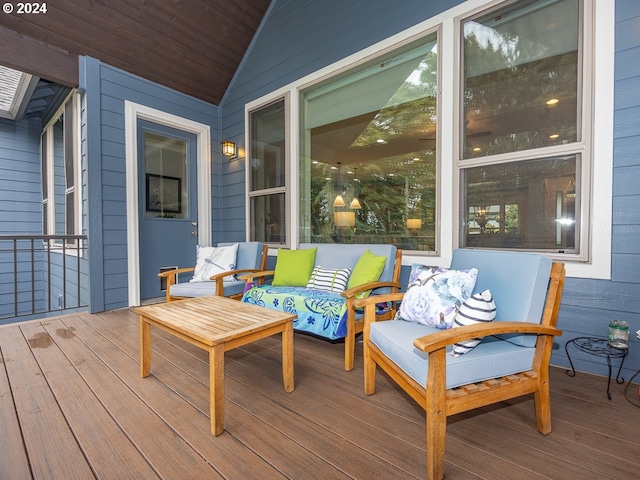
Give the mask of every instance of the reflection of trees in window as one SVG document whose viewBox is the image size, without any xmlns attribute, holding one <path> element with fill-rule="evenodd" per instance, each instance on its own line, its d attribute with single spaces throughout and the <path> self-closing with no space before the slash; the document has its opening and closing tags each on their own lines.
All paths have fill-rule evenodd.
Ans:
<svg viewBox="0 0 640 480">
<path fill-rule="evenodd" d="M 580 129 L 582 72 L 580 0 L 529 0 L 510 3 L 463 22 L 463 87 L 462 136 L 460 144 L 462 209 L 466 216 L 460 245 L 495 248 L 516 248 L 578 253 L 576 239 L 579 229 L 578 210 L 582 200 L 571 185 L 580 178 L 585 147 Z M 473 166 L 468 165 L 468 159 L 475 159 Z M 508 154 L 519 152 L 510 159 Z"/>
<path fill-rule="evenodd" d="M 377 62 L 304 94 L 304 117 L 309 138 L 302 163 L 309 162 L 310 186 L 308 211 L 301 209 L 301 238 L 305 239 L 305 216 L 309 215 L 309 239 L 313 241 L 337 241 L 334 213 L 348 209 L 351 199 L 357 197 L 361 208 L 351 210 L 355 215 L 355 226 L 349 230 L 349 241 L 406 243 L 409 235 L 431 239 L 402 247 L 424 250 L 435 249 L 437 80 L 436 42 L 432 40 L 404 53 L 398 53 L 388 61 Z M 420 228 L 409 232 L 407 218 L 420 219 Z M 333 206 L 337 193 L 345 197 L 346 207 Z M 339 179 L 336 165 L 341 165 Z"/>
<path fill-rule="evenodd" d="M 523 6 L 520 13 L 514 5 L 464 24 L 464 57 L 465 79 L 464 89 L 465 119 L 465 132 L 462 149 L 464 158 L 470 158 L 562 144 L 578 141 L 578 66 L 579 62 L 578 5 L 577 0 L 566 0 L 557 2 L 534 2 L 535 6 Z"/>
</svg>

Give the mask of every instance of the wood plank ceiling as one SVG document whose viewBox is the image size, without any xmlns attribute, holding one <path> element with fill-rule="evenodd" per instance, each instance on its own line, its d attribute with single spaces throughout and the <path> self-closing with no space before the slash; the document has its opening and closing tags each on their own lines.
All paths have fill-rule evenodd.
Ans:
<svg viewBox="0 0 640 480">
<path fill-rule="evenodd" d="M 47 13 L 26 15 L 0 14 L 0 64 L 66 84 L 70 84 L 69 72 L 77 62 L 77 55 L 87 55 L 134 74 L 217 105 L 223 96 L 271 1 L 267 0 L 58 0 L 47 4 Z M 68 60 L 67 72 L 54 71 Z M 56 62 L 46 60 L 56 55 Z M 73 75 L 77 85 L 77 69 Z"/>
</svg>

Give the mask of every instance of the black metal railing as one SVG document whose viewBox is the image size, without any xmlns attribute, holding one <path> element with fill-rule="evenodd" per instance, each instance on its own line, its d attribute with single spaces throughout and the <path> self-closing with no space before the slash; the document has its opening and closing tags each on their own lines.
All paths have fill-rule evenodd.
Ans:
<svg viewBox="0 0 640 480">
<path fill-rule="evenodd" d="M 88 288 L 87 237 L 83 235 L 0 235 L 0 320 L 27 316 L 87 307 L 88 303 Z"/>
</svg>

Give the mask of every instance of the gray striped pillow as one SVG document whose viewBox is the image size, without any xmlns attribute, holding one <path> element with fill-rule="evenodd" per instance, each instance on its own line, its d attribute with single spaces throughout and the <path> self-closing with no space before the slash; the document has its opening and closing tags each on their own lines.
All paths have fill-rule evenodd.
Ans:
<svg viewBox="0 0 640 480">
<path fill-rule="evenodd" d="M 483 322 L 490 322 L 494 320 L 496 315 L 496 307 L 491 294 L 490 290 L 486 290 L 481 293 L 477 293 L 473 295 L 468 299 L 458 308 L 453 324 L 453 328 Z M 479 344 L 482 339 L 480 338 L 473 339 L 455 343 L 451 354 L 455 357 L 462 355 L 469 352 Z"/>
<path fill-rule="evenodd" d="M 351 273 L 351 269 L 347 268 L 343 269 L 334 269 L 324 268 L 320 266 L 313 267 L 314 268 L 306 288 L 311 288 L 319 290 L 328 291 L 334 293 L 340 293 L 346 289 L 349 277 Z"/>
</svg>

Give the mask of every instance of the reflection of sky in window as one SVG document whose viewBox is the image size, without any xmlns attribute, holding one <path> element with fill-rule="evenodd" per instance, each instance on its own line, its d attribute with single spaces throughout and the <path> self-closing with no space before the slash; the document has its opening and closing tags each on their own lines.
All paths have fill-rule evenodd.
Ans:
<svg viewBox="0 0 640 480">
<path fill-rule="evenodd" d="M 370 144 L 372 132 L 379 131 L 382 115 L 387 109 L 402 104 L 407 104 L 428 96 L 430 91 L 436 89 L 437 85 L 430 82 L 425 82 L 423 78 L 423 74 L 429 67 L 429 57 L 433 55 L 437 55 L 437 43 L 434 44 L 429 53 L 424 57 L 419 60 L 418 64 L 398 87 L 393 94 L 368 125 L 363 131 L 360 136 L 355 139 L 350 147 L 366 146 Z M 425 116 L 423 123 L 425 127 L 433 123 L 433 119 L 430 118 L 430 113 L 426 110 L 415 114 Z M 397 134 L 401 134 L 402 130 L 401 125 L 394 125 Z M 373 139 L 380 143 L 384 143 L 384 139 Z M 424 87 L 419 90 L 411 87 Z M 407 85 L 409 88 L 402 88 Z M 408 95 L 409 91 L 413 94 Z"/>
<path fill-rule="evenodd" d="M 472 34 L 476 38 L 481 48 L 485 48 L 491 44 L 493 48 L 503 54 L 505 63 L 510 67 L 571 52 L 577 51 L 579 35 L 579 2 L 575 0 L 539 0 L 522 7 L 511 10 L 494 12 L 476 21 L 467 21 L 464 25 L 464 37 L 469 38 Z M 482 65 L 474 65 L 486 73 L 496 69 Z M 488 62 L 485 57 L 481 62 Z"/>
</svg>

